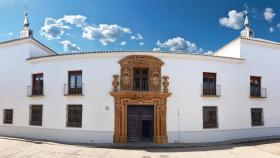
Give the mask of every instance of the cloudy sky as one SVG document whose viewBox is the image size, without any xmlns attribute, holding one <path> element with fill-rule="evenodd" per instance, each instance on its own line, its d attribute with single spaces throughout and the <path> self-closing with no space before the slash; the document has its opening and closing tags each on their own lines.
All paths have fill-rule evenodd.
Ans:
<svg viewBox="0 0 280 158">
<path fill-rule="evenodd" d="M 151 50 L 211 53 L 237 37 L 238 37 L 243 26 L 244 16 L 244 10 L 248 9 L 250 23 L 255 32 L 256 37 L 280 42 L 280 0 L 213 0 L 209 1 L 203 0 L 44 0 L 0 0 L 0 41 L 3 41 L 19 37 L 19 33 L 22 28 L 24 11 L 27 8 L 31 25 L 34 32 L 34 37 L 51 48 L 60 53 L 66 52 L 83 51 L 108 50 Z"/>
</svg>

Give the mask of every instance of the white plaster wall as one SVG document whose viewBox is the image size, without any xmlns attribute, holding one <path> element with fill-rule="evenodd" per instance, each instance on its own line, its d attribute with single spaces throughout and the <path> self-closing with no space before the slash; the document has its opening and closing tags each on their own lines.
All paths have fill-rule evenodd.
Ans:
<svg viewBox="0 0 280 158">
<path fill-rule="evenodd" d="M 34 57 L 43 56 L 49 55 L 49 53 L 48 53 L 44 50 L 40 48 L 36 45 L 30 43 L 29 46 L 30 57 Z"/>
<path fill-rule="evenodd" d="M 224 48 L 219 49 L 214 55 L 218 56 L 231 57 L 236 58 L 240 58 L 240 39 L 238 38 L 236 39 L 223 47 Z"/>
<path fill-rule="evenodd" d="M 170 76 L 170 91 L 173 95 L 168 99 L 167 110 L 167 128 L 170 143 L 176 142 L 184 142 L 188 143 L 197 142 L 222 141 L 226 140 L 252 137 L 276 135 L 280 132 L 280 115 L 278 115 L 280 99 L 279 88 L 280 72 L 274 67 L 279 67 L 278 60 L 280 56 L 279 49 L 252 45 L 247 43 L 241 43 L 241 57 L 246 61 L 238 61 L 196 56 L 156 53 L 143 53 L 159 57 L 165 64 L 162 69 L 162 75 Z M 109 94 L 112 88 L 112 75 L 121 73 L 118 61 L 127 55 L 136 54 L 131 53 L 87 54 L 82 55 L 53 57 L 31 61 L 25 61 L 29 54 L 23 51 L 27 46 L 23 45 L 16 48 L 6 48 L 0 50 L 0 60 L 4 66 L 0 67 L 1 74 L 7 74 L 2 77 L 0 93 L 3 97 L 0 101 L 0 111 L 6 108 L 14 108 L 14 125 L 2 125 L 3 112 L 0 113 L 0 134 L 7 135 L 40 139 L 48 139 L 60 141 L 89 143 L 94 142 L 111 143 L 113 139 L 114 121 L 114 100 Z M 68 71 L 73 70 L 83 70 L 84 96 L 63 96 L 63 85 L 67 83 Z M 221 86 L 221 97 L 201 97 L 202 72 L 217 72 L 217 84 Z M 66 110 L 67 104 L 83 104 L 83 119 L 82 128 L 66 128 Z M 262 86 L 268 89 L 268 99 L 249 99 L 249 75 L 262 75 Z M 44 97 L 26 97 L 26 86 L 31 85 L 31 73 L 44 73 Z M 202 106 L 218 106 L 218 129 L 202 129 Z M 29 127 L 29 108 L 30 104 L 43 104 L 43 125 L 39 127 Z M 251 127 L 250 107 L 262 107 L 264 111 L 264 127 Z M 105 111 L 105 106 L 110 106 L 109 110 Z"/>
</svg>

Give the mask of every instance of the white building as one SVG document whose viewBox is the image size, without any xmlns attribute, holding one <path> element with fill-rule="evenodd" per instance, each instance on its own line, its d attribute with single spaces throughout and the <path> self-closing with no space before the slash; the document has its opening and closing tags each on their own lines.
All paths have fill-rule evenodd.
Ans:
<svg viewBox="0 0 280 158">
<path fill-rule="evenodd" d="M 157 143 L 169 143 L 180 142 L 187 143 L 224 141 L 229 140 L 280 135 L 280 68 L 280 43 L 261 39 L 254 37 L 247 18 L 245 22 L 245 27 L 240 36 L 219 50 L 213 55 L 201 55 L 164 52 L 132 52 L 128 51 L 86 52 L 70 54 L 57 54 L 46 46 L 34 39 L 26 16 L 24 24 L 24 29 L 21 33 L 21 38 L 0 43 L 1 80 L 0 85 L 0 135 L 5 136 L 19 137 L 77 143 L 124 143 L 137 140 L 150 141 Z"/>
</svg>

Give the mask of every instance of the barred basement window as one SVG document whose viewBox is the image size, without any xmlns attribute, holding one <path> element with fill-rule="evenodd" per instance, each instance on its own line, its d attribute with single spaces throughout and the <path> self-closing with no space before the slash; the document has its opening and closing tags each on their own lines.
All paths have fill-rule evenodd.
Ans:
<svg viewBox="0 0 280 158">
<path fill-rule="evenodd" d="M 217 107 L 203 107 L 203 128 L 218 128 L 217 117 Z"/>
<path fill-rule="evenodd" d="M 67 112 L 67 127 L 82 127 L 82 105 L 68 105 Z"/>
<path fill-rule="evenodd" d="M 42 114 L 43 106 L 41 105 L 31 105 L 30 108 L 30 125 L 39 126 L 43 125 L 42 124 Z"/>
<path fill-rule="evenodd" d="M 4 109 L 3 113 L 4 111 L 3 123 L 6 124 L 13 124 L 13 109 Z"/>
<path fill-rule="evenodd" d="M 251 111 L 251 116 L 252 126 L 262 126 L 264 125 L 263 116 L 263 109 L 261 108 L 252 108 Z"/>
</svg>

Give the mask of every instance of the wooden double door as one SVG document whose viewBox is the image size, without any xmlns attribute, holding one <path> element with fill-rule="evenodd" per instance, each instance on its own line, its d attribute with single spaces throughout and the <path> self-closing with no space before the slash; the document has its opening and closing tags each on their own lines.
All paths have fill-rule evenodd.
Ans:
<svg viewBox="0 0 280 158">
<path fill-rule="evenodd" d="M 129 105 L 127 109 L 127 138 L 129 142 L 142 141 L 148 141 L 148 142 L 153 140 L 153 135 L 154 135 L 153 131 L 154 125 L 154 106 L 150 105 Z"/>
</svg>

